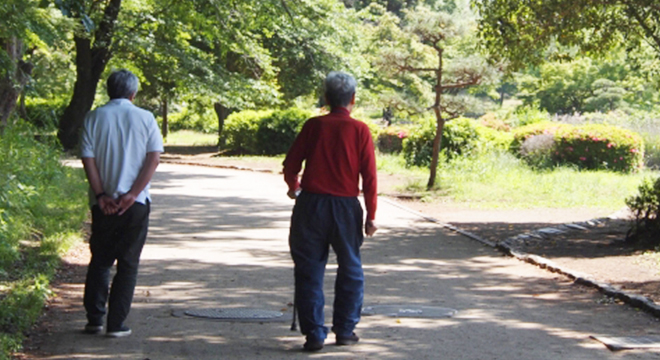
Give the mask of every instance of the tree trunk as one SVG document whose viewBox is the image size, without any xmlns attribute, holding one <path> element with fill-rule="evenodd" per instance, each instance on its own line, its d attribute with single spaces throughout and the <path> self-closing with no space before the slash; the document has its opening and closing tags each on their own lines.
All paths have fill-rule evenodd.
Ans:
<svg viewBox="0 0 660 360">
<path fill-rule="evenodd" d="M 99 24 L 95 33 L 93 46 L 90 37 L 74 36 L 74 40 L 76 48 L 76 80 L 72 97 L 60 120 L 58 137 L 64 149 L 69 150 L 73 149 L 77 146 L 79 139 L 79 132 L 83 124 L 84 118 L 91 108 L 93 104 L 99 80 L 111 56 L 110 48 L 112 44 L 112 38 L 114 31 L 114 25 L 120 10 L 122 0 L 111 0 L 105 7 L 103 20 Z"/>
<path fill-rule="evenodd" d="M 429 180 L 427 184 L 427 190 L 431 190 L 434 186 L 436 181 L 437 172 L 437 168 L 439 161 L 439 154 L 441 147 L 442 134 L 443 132 L 445 121 L 442 117 L 440 109 L 436 108 L 434 110 L 436 114 L 436 132 L 433 143 L 433 153 L 430 168 L 430 175 Z"/>
<path fill-rule="evenodd" d="M 436 72 L 437 81 L 435 89 L 435 103 L 433 107 L 436 118 L 436 132 L 433 144 L 433 150 L 430 168 L 430 176 L 427 185 L 427 190 L 430 190 L 434 187 L 436 180 L 439 153 L 441 146 L 441 142 L 444 125 L 444 120 L 442 117 L 442 113 L 441 102 L 443 89 L 442 86 L 443 64 L 443 48 L 437 48 L 439 62 L 437 71 Z"/>
<path fill-rule="evenodd" d="M 162 96 L 162 114 L 163 118 L 161 130 L 163 140 L 166 140 L 168 135 L 168 100 L 166 96 Z"/>
<path fill-rule="evenodd" d="M 218 118 L 218 137 L 219 141 L 218 143 L 219 147 L 221 145 L 220 143 L 225 120 L 231 114 L 232 110 L 222 105 L 221 103 L 217 102 L 218 103 L 214 103 L 214 109 Z"/>
<path fill-rule="evenodd" d="M 23 74 L 23 64 L 21 60 L 23 53 L 23 43 L 18 39 L 14 37 L 6 40 L 0 40 L 0 44 L 4 49 L 9 57 L 10 62 L 14 65 L 14 69 L 7 72 L 5 76 L 0 79 L 0 128 L 6 127 L 8 119 L 15 108 L 21 91 L 27 80 L 27 74 Z"/>
</svg>

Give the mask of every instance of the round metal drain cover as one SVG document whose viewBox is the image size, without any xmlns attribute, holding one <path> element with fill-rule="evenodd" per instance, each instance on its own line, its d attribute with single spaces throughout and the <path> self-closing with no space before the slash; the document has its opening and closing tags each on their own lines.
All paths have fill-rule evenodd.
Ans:
<svg viewBox="0 0 660 360">
<path fill-rule="evenodd" d="M 373 306 L 367 306 L 362 309 L 362 315 L 368 316 L 371 315 L 381 315 L 393 317 L 433 318 L 446 318 L 453 317 L 458 311 L 454 309 L 439 307 L 408 305 L 375 305 Z"/>
<path fill-rule="evenodd" d="M 189 316 L 213 319 L 235 319 L 239 320 L 243 319 L 258 320 L 275 319 L 283 316 L 283 312 L 259 309 L 243 308 L 228 308 L 226 309 L 197 309 L 187 310 L 183 313 Z"/>
</svg>

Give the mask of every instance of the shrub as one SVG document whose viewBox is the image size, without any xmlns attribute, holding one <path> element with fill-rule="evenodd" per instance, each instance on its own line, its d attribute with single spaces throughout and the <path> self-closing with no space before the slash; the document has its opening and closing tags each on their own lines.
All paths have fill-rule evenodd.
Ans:
<svg viewBox="0 0 660 360">
<path fill-rule="evenodd" d="M 444 127 L 441 148 L 442 152 L 448 160 L 458 157 L 495 149 L 507 150 L 513 137 L 509 134 L 485 127 L 475 120 L 463 118 L 447 121 Z M 408 166 L 427 166 L 431 164 L 432 148 L 436 127 L 435 120 L 427 118 L 418 126 L 411 130 L 408 137 L 404 140 L 402 152 Z"/>
<path fill-rule="evenodd" d="M 520 153 L 521 157 L 530 165 L 535 168 L 546 168 L 552 166 L 552 154 L 555 146 L 554 135 L 552 134 L 542 134 L 538 135 L 534 135 L 526 139 L 521 146 Z"/>
<path fill-rule="evenodd" d="M 49 130 L 53 130 L 57 129 L 59 120 L 67 105 L 66 100 L 62 99 L 26 98 L 25 104 L 25 108 L 28 119 L 28 121 L 39 128 Z"/>
<path fill-rule="evenodd" d="M 510 131 L 511 126 L 507 124 L 504 120 L 500 119 L 495 113 L 490 112 L 479 118 L 479 122 L 486 127 L 499 131 Z"/>
<path fill-rule="evenodd" d="M 513 140 L 513 135 L 511 132 L 503 131 L 499 131 L 489 127 L 483 126 L 477 126 L 476 130 L 479 136 L 479 143 L 482 150 L 501 150 L 505 151 L 509 149 Z"/>
<path fill-rule="evenodd" d="M 647 179 L 639 188 L 639 194 L 625 200 L 627 205 L 632 210 L 634 217 L 631 228 L 626 238 L 627 241 L 634 242 L 642 242 L 652 246 L 656 246 L 660 245 L 660 177 L 653 182 Z"/>
<path fill-rule="evenodd" d="M 469 154 L 478 147 L 479 133 L 477 129 L 478 123 L 473 120 L 465 118 L 459 118 L 447 122 L 444 127 L 441 147 L 442 149 L 450 159 L 459 156 Z"/>
<path fill-rule="evenodd" d="M 256 135 L 261 119 L 270 116 L 273 111 L 265 111 L 246 110 L 230 114 L 225 121 L 221 139 L 220 141 L 221 147 L 235 154 L 258 154 L 257 138 Z"/>
<path fill-rule="evenodd" d="M 607 125 L 593 124 L 574 127 L 570 126 L 559 129 L 555 134 L 556 147 L 554 157 L 557 164 L 574 164 L 583 169 L 605 169 L 628 172 L 640 169 L 643 165 L 644 144 L 641 136 L 631 131 Z"/>
<path fill-rule="evenodd" d="M 406 166 L 413 166 L 428 167 L 431 161 L 433 150 L 433 142 L 435 135 L 436 123 L 431 117 L 423 120 L 418 126 L 412 128 L 407 137 L 402 144 L 402 150 L 406 164 Z"/>
<path fill-rule="evenodd" d="M 270 111 L 261 111 L 247 110 L 231 114 L 225 121 L 221 142 L 221 147 L 235 154 L 266 155 L 286 154 L 305 121 L 312 115 L 309 111 L 293 108 L 285 110 Z"/>
<path fill-rule="evenodd" d="M 550 121 L 550 115 L 546 112 L 537 108 L 528 106 L 523 106 L 517 108 L 509 117 L 506 121 L 511 127 L 519 127 Z"/>
<path fill-rule="evenodd" d="M 256 154 L 263 155 L 272 155 L 285 154 L 291 146 L 305 121 L 311 117 L 311 112 L 296 108 L 291 108 L 286 110 L 271 112 L 270 116 L 266 116 L 259 119 L 256 134 Z"/>
<path fill-rule="evenodd" d="M 569 125 L 565 124 L 546 121 L 547 122 L 541 122 L 521 127 L 516 129 L 512 131 L 513 135 L 513 139 L 510 145 L 510 150 L 514 153 L 519 154 L 523 142 L 533 136 L 545 134 L 550 134 L 554 135 L 558 130 L 562 128 L 569 127 Z"/>
<path fill-rule="evenodd" d="M 168 113 L 168 128 L 170 131 L 189 130 L 205 133 L 213 133 L 218 131 L 218 118 L 211 108 L 198 111 L 194 111 L 188 108 L 183 108 L 181 112 Z M 158 120 L 162 127 L 162 117 L 158 116 Z"/>
<path fill-rule="evenodd" d="M 403 143 L 404 139 L 408 137 L 408 129 L 398 126 L 389 126 L 379 133 L 377 139 L 377 147 L 381 153 L 399 153 L 403 147 Z"/>
</svg>

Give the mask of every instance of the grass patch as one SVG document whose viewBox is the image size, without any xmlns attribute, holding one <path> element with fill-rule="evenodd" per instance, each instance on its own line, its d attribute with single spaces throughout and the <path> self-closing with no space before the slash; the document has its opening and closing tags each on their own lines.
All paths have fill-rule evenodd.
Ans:
<svg viewBox="0 0 660 360">
<path fill-rule="evenodd" d="M 12 352 L 20 350 L 24 334 L 40 316 L 44 302 L 49 294 L 48 286 L 60 262 L 60 255 L 66 252 L 72 244 L 82 239 L 82 224 L 87 217 L 86 191 L 87 187 L 82 169 L 74 169 L 63 166 L 60 162 L 61 155 L 56 142 L 46 143 L 35 140 L 33 130 L 21 123 L 6 129 L 0 137 L 0 179 L 0 359 L 9 359 Z"/>
<path fill-rule="evenodd" d="M 617 210 L 625 206 L 625 198 L 634 194 L 645 177 L 658 176 L 658 172 L 646 171 L 634 174 L 627 174 L 604 171 L 581 171 L 574 168 L 564 167 L 542 172 L 533 170 L 509 153 L 491 153 L 477 157 L 456 159 L 448 163 L 442 163 L 438 171 L 436 189 L 430 192 L 426 191 L 426 183 L 428 179 L 428 169 L 407 169 L 401 167 L 400 159 L 381 157 L 380 161 L 391 164 L 380 164 L 379 169 L 390 172 L 408 171 L 411 177 L 417 180 L 407 186 L 406 190 L 415 193 L 427 201 L 446 199 L 473 207 L 490 209 L 503 208 L 573 208 L 586 207 Z M 418 179 L 421 171 L 426 175 L 423 179 Z"/>
<path fill-rule="evenodd" d="M 174 132 L 170 132 L 165 142 L 166 145 L 189 146 L 216 146 L 218 143 L 218 135 L 214 133 L 203 133 L 190 130 L 181 130 Z"/>
</svg>

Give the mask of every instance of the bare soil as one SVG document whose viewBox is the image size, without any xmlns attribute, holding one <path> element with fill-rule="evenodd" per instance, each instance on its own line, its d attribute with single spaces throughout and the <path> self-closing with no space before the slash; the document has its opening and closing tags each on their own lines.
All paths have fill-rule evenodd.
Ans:
<svg viewBox="0 0 660 360">
<path fill-rule="evenodd" d="M 405 177 L 379 173 L 379 194 L 426 216 L 455 226 L 492 242 L 497 243 L 517 235 L 562 224 L 583 222 L 600 218 L 600 223 L 585 230 L 572 230 L 543 239 L 518 243 L 520 251 L 545 257 L 562 266 L 583 274 L 587 274 L 599 281 L 618 287 L 627 292 L 645 296 L 660 304 L 660 257 L 654 251 L 624 242 L 629 226 L 629 215 L 623 210 L 613 215 L 609 210 L 595 208 L 486 210 L 476 209 L 460 204 L 439 201 L 423 202 L 401 194 L 399 190 L 407 181 Z M 249 159 L 225 158 L 217 155 L 215 147 L 194 147 L 179 146 L 166 148 L 163 161 L 278 173 L 282 171 L 279 162 L 255 162 Z"/>
</svg>

